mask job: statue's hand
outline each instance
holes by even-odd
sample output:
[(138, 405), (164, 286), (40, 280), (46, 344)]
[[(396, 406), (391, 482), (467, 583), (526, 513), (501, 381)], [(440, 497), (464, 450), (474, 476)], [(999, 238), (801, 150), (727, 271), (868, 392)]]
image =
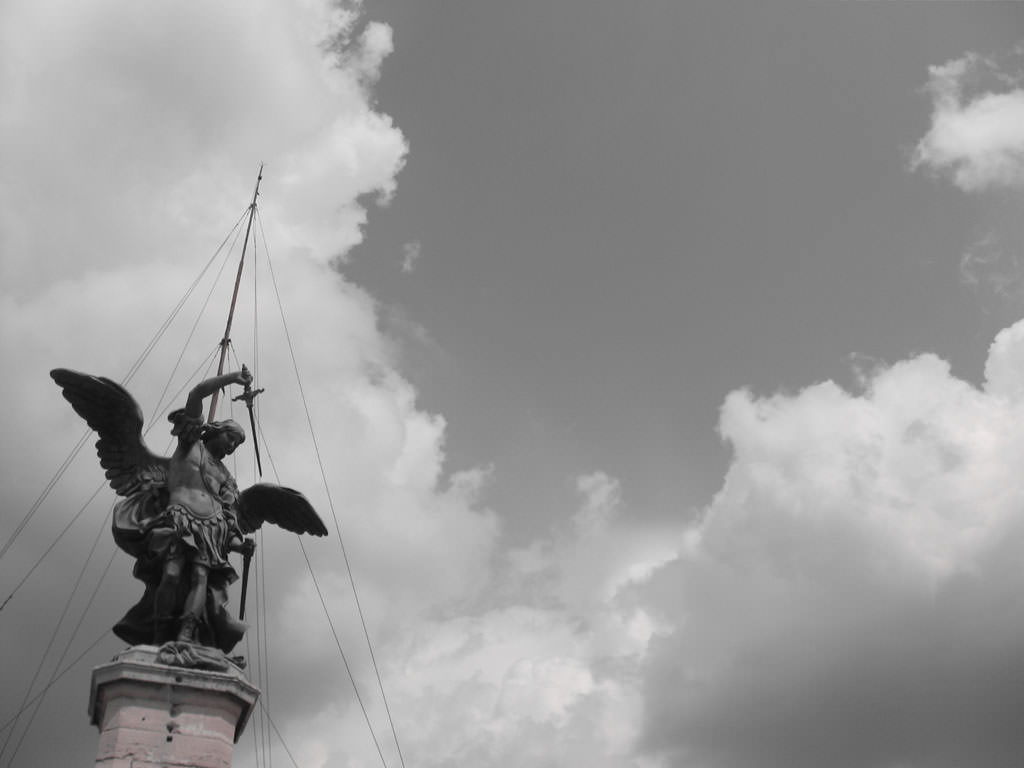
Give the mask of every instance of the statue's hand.
[(252, 557), (255, 552), (256, 547), (254, 539), (250, 538), (246, 538), (236, 544), (232, 544), (230, 547), (233, 551), (237, 551), (245, 557)]
[(250, 371), (243, 365), (242, 369), (235, 374), (235, 382), (245, 387), (250, 387), (253, 381), (253, 377)]

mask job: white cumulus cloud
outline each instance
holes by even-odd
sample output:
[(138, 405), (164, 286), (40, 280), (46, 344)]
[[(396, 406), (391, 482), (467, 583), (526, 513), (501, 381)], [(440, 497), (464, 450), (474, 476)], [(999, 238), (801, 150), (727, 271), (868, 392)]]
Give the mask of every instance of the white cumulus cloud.
[[(968, 54), (963, 57), (931, 68), (928, 89), (933, 101), (932, 125), (916, 147), (912, 162), (913, 167), (924, 167), (950, 176), (956, 185), (969, 192), (991, 187), (1018, 187), (1024, 180), (1024, 90), (1019, 79), (1010, 75), (994, 62), (974, 54)], [(981, 80), (991, 81), (982, 86)]]
[(953, 377), (947, 363), (929, 354), (873, 371), (865, 393), (855, 396), (828, 382), (811, 386), (796, 394), (756, 397), (744, 390), (731, 395), (722, 408), (721, 429), (735, 455), (722, 487), (674, 561), (658, 569), (640, 590), (647, 608), (669, 630), (654, 636), (646, 667), (646, 746), (676, 765), (741, 768), (771, 766), (1012, 766), (1024, 748), (1020, 730), (1007, 715), (1024, 702), (1019, 650), (1024, 644), (1024, 576), (1016, 556), (1024, 545), (1024, 437), (1018, 427), (1024, 414), (1024, 389), (1020, 384), (1024, 328), (1019, 324), (1001, 333), (991, 347), (983, 388)]
[[(580, 764), (615, 767), (653, 768), (663, 763), (636, 751), (644, 720), (643, 667), (651, 641), (663, 628), (623, 586), (647, 577), (629, 573), (639, 565), (650, 570), (678, 554), (671, 543), (680, 541), (681, 531), (652, 530), (612, 515), (582, 532), (576, 523), (606, 490), (620, 486), (617, 480), (600, 471), (578, 478), (580, 497), (576, 510), (558, 517), (548, 534), (522, 548), (501, 548), (492, 564), (488, 592), (460, 610), (446, 611), (408, 623), (380, 651), (385, 682), (407, 760), (423, 766), (453, 766), (471, 763), (503, 766)], [(343, 757), (372, 761), (376, 750), (360, 725), (361, 713), (353, 706), (323, 711), (307, 722), (292, 721), (290, 740), (303, 745), (315, 765), (344, 764)], [(385, 716), (379, 704), (372, 714), (381, 723)]]

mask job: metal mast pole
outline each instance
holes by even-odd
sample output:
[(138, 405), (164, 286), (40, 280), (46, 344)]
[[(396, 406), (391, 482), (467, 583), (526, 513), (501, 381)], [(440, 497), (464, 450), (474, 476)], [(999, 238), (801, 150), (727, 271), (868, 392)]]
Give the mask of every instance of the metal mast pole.
[[(240, 285), (246, 251), (256, 207), (256, 203), (259, 191), (259, 187), (262, 176), (263, 164), (261, 163), (251, 203), (249, 207), (249, 217), (246, 230), (241, 257), (239, 263), (224, 334), (220, 344), (221, 348), (217, 376), (223, 374), (228, 347), (230, 343), (230, 335), (236, 303)], [(213, 422), (220, 392), (218, 390), (212, 394), (207, 421)]]

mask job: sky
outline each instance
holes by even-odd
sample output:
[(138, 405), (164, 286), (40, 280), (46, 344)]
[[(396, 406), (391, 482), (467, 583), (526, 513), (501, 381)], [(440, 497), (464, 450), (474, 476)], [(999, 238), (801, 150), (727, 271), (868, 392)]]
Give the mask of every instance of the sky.
[[(267, 478), (303, 490), (328, 524), (329, 537), (303, 542), (277, 529), (262, 532), (245, 652), (273, 723), (258, 716), (237, 746), (235, 766), (590, 766), (614, 768), (999, 768), (1019, 764), (1024, 683), (1024, 431), (1024, 224), (1024, 7), (1014, 3), (645, 3), (257, 0), (153, 6), (125, 1), (10, 0), (0, 5), (0, 393), (2, 511), (0, 577), (0, 767), (89, 761), (98, 738), (86, 715), (90, 671), (124, 647), (107, 630), (142, 592), (107, 532), (112, 495), (88, 444), (43, 495), (84, 430), (47, 375), (56, 366), (123, 379), (146, 413), (150, 448), (170, 452), (162, 413), (180, 401), (221, 337), (233, 266), (213, 268), (136, 372), (133, 363), (246, 209), (262, 161), (258, 247), (246, 276), (232, 338), (237, 358), (256, 371)], [(346, 554), (398, 738), (400, 757), (360, 624)], [(247, 443), (232, 466), (243, 487), (256, 479)], [(63, 669), (37, 707), (24, 704)], [(356, 680), (345, 673), (331, 623)]]

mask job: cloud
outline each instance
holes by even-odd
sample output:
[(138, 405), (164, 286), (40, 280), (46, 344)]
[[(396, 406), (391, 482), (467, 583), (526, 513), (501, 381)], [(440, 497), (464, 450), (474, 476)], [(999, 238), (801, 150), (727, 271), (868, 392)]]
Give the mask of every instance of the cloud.
[(157, 10), (113, 0), (80, 8), (71, 3), (5, 3), (0, 16), (2, 43), (0, 82), (6, 105), (0, 123), (0, 163), (5, 170), (0, 196), (4, 284), (28, 290), (53, 279), (78, 277), (85, 269), (109, 268), (129, 260), (177, 260), (188, 254), (208, 252), (245, 205), (260, 161), (266, 161), (263, 208), (280, 230), (267, 233), (278, 248), (302, 248), (323, 258), (346, 252), (360, 238), (367, 211), (355, 201), (362, 195), (390, 196), (407, 150), (404, 138), (388, 117), (372, 109), (364, 82), (389, 49), (387, 28), (373, 23), (346, 45), (354, 65), (334, 68), (316, 46), (331, 34), (344, 36), (347, 20), (322, 3), (220, 3), (214, 9), (192, 1)]
[[(470, 606), (405, 627), (380, 654), (390, 660), (383, 672), (407, 759), (426, 766), (452, 766), (472, 763), (498, 766), (557, 765), (631, 766), (653, 768), (661, 761), (635, 752), (644, 719), (642, 668), (651, 639), (661, 628), (628, 591), (648, 578), (656, 566), (673, 558), (679, 533), (635, 524), (621, 516), (618, 480), (598, 471), (578, 478), (579, 497), (575, 507), (555, 517), (550, 533), (525, 546), (500, 549), (494, 562), (487, 594)], [(305, 723), (293, 722), (291, 739), (321, 758), (314, 765), (344, 764), (343, 755), (372, 761), (375, 749), (363, 732), (327, 726), (341, 716), (346, 724), (358, 720), (357, 713), (331, 711)]]
[(1024, 544), (1024, 481), (1019, 477), (1024, 441), (1017, 427), (1024, 412), (1020, 362), (1024, 357), (1024, 324), (1002, 331), (990, 349), (983, 388), (955, 378), (944, 361), (926, 354), (875, 371), (864, 394), (855, 396), (826, 381), (794, 394), (759, 398), (744, 390), (731, 394), (722, 408), (720, 429), (735, 453), (722, 487), (684, 542), (677, 559), (657, 570), (639, 590), (650, 614), (672, 630), (654, 636), (646, 669), (646, 747), (675, 765), (741, 768), (749, 766), (1012, 766), (1024, 745), (1010, 716), (1024, 701), (1019, 649), (1024, 643), (1024, 612), (1020, 598), (1024, 580), (1015, 555)]
[(1018, 310), (1024, 295), (1024, 274), (1015, 248), (995, 233), (990, 233), (971, 245), (964, 253), (960, 262), (961, 283), (978, 291), (983, 295), (989, 295), (1009, 307)]
[[(930, 129), (917, 145), (912, 161), (912, 168), (922, 167), (950, 176), (956, 185), (967, 192), (993, 187), (1018, 187), (1024, 180), (1024, 91), (1021, 77), (1011, 73), (1011, 63), (1000, 63), (970, 53), (963, 57), (931, 68), (927, 89), (932, 98), (933, 110)], [(1014, 55), (1018, 60), (1022, 54), (1017, 50)]]
[(414, 241), (403, 244), (403, 249), (402, 272), (407, 274), (412, 273), (418, 260), (419, 260), (422, 254), (422, 247), (419, 241)]
[(322, 49), (330, 55), (336, 68), (354, 75), (367, 87), (379, 79), (383, 62), (394, 50), (392, 29), (389, 25), (373, 21), (367, 22), (357, 34), (362, 15), (362, 1), (347, 3), (342, 0), (335, 0), (330, 15), (330, 21), (323, 26), (331, 30), (321, 42)]

